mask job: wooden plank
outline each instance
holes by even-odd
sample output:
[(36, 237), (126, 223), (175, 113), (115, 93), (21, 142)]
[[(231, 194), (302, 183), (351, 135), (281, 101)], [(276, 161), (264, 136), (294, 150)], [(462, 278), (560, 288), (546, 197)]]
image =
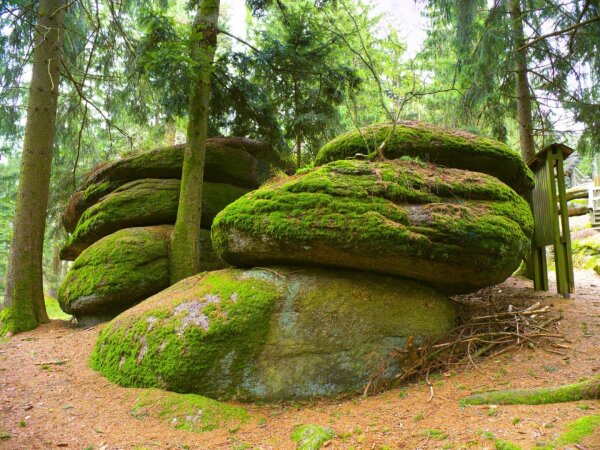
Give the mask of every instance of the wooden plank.
[(550, 209), (552, 221), (554, 244), (554, 254), (556, 275), (557, 287), (558, 292), (564, 296), (569, 295), (569, 287), (567, 275), (567, 268), (565, 264), (565, 259), (564, 248), (561, 241), (560, 221), (558, 219), (558, 202), (557, 187), (555, 170), (556, 156), (552, 151), (547, 153), (547, 158), (546, 162), (550, 201)]
[(561, 245), (564, 251), (566, 277), (568, 285), (567, 289), (569, 293), (574, 293), (575, 287), (574, 272), (572, 258), (572, 251), (570, 235), (569, 217), (567, 203), (566, 187), (564, 177), (562, 174), (564, 173), (563, 162), (563, 154), (558, 154), (558, 150), (555, 150), (556, 166), (557, 179), (558, 197), (560, 208), (561, 238)]

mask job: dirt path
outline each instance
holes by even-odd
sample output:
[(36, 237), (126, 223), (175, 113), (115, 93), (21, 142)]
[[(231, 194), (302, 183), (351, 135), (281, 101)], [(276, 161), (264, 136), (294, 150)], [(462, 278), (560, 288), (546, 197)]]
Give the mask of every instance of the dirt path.
[[(64, 322), (54, 322), (0, 344), (0, 448), (15, 449), (59, 448), (86, 449), (102, 449), (271, 448), (276, 449), (295, 448), (289, 437), (295, 426), (310, 423), (331, 427), (338, 435), (327, 448), (390, 449), (494, 449), (494, 438), (512, 442), (526, 449), (552, 441), (563, 431), (567, 423), (589, 414), (600, 414), (600, 402), (594, 401), (536, 406), (460, 407), (459, 400), (474, 390), (533, 387), (572, 382), (600, 372), (600, 278), (591, 272), (577, 272), (578, 291), (572, 300), (564, 300), (552, 294), (534, 293), (527, 281), (515, 277), (495, 288), (497, 296), (507, 302), (540, 301), (565, 314), (559, 328), (567, 337), (570, 350), (562, 350), (563, 355), (540, 349), (523, 348), (480, 363), (466, 370), (441, 374), (434, 384), (434, 398), (430, 402), (428, 386), (418, 383), (365, 399), (359, 398), (341, 401), (318, 401), (301, 404), (249, 405), (250, 420), (239, 429), (221, 429), (203, 433), (175, 430), (167, 420), (154, 417), (135, 418), (130, 412), (141, 390), (121, 388), (109, 382), (87, 367), (87, 361), (100, 327), (87, 330), (72, 329)], [(580, 448), (600, 450), (600, 432), (597, 428), (595, 434), (585, 439)], [(67, 359), (66, 364), (44, 366), (39, 363)]]

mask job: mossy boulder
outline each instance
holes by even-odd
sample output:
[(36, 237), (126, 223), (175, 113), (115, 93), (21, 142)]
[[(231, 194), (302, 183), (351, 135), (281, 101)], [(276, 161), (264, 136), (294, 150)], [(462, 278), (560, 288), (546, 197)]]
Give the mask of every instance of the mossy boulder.
[(572, 245), (573, 249), (573, 259), (576, 266), (581, 268), (594, 270), (600, 276), (600, 233), (596, 233), (579, 241), (573, 241)]
[(270, 400), (332, 396), (362, 389), (376, 372), (384, 380), (392, 380), (400, 369), (391, 355), (392, 351), (405, 348), (410, 335), (418, 346), (427, 340), (440, 338), (455, 325), (454, 304), (435, 290), (412, 281), (361, 272), (274, 267), (270, 269), (227, 269), (198, 275), (185, 279), (118, 316), (101, 332), (91, 357), (91, 366), (112, 381), (124, 386), (157, 387), (178, 392), (191, 392), (219, 399)]
[[(127, 308), (164, 289), (169, 286), (169, 265), (168, 254), (172, 226), (154, 226), (123, 229), (101, 239), (83, 251), (71, 266), (58, 292), (58, 299), (61, 307), (64, 311), (74, 315), (81, 321), (88, 323), (110, 319)], [(201, 270), (213, 270), (225, 267), (225, 263), (216, 256), (213, 251), (208, 230), (201, 230)]]
[(336, 160), (352, 158), (357, 154), (376, 156), (378, 147), (387, 139), (384, 154), (387, 159), (395, 159), (407, 156), (418, 158), (423, 161), (447, 167), (480, 172), (494, 176), (512, 188), (520, 195), (528, 197), (533, 187), (533, 175), (519, 155), (503, 143), (462, 131), (449, 129), (414, 121), (404, 121), (398, 123), (394, 129), (391, 123), (376, 124), (340, 135), (321, 148), (315, 160), (315, 166)]
[[(180, 188), (180, 181), (176, 179), (144, 179), (125, 184), (103, 198), (82, 215), (73, 233), (61, 251), (61, 259), (72, 260), (78, 256), (81, 252), (99, 239), (123, 228), (167, 224), (174, 224), (176, 219)], [(246, 193), (248, 189), (227, 184), (204, 182), (203, 186), (202, 227), (209, 229), (217, 213), (233, 201)]]
[(494, 177), (480, 173), (439, 167), (418, 161), (403, 161), (373, 162), (353, 160), (343, 160), (330, 163), (303, 174), (274, 181), (232, 203), (217, 216), (212, 227), (213, 244), (220, 257), (234, 266), (243, 267), (263, 266), (271, 264), (292, 264), (346, 268), (389, 274), (419, 280), (437, 287), (448, 293), (464, 293), (501, 282), (512, 274), (529, 248), (533, 227), (533, 219), (527, 202)]
[[(62, 223), (66, 230), (72, 233), (82, 214), (103, 197), (123, 185), (132, 181), (149, 178), (164, 179), (180, 179), (184, 149), (184, 144), (160, 148), (130, 156), (95, 167), (85, 178), (81, 190), (72, 196), (62, 215)], [(252, 139), (219, 137), (207, 139), (207, 144), (204, 181), (216, 183), (224, 183), (247, 188), (255, 188), (272, 176), (275, 170), (283, 170), (287, 168), (286, 163), (270, 145)]]

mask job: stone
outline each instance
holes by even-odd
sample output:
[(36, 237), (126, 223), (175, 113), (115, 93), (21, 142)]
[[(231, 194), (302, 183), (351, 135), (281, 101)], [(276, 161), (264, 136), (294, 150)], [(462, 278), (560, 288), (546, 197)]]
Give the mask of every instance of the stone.
[[(60, 255), (61, 259), (74, 260), (82, 251), (101, 238), (124, 228), (168, 224), (174, 224), (176, 219), (180, 188), (180, 181), (176, 179), (144, 179), (127, 183), (104, 197), (82, 215), (74, 231), (61, 251)], [(203, 187), (202, 227), (209, 229), (217, 213), (227, 205), (247, 192), (248, 189), (227, 184), (204, 182)]]
[(533, 175), (519, 155), (506, 145), (500, 142), (459, 130), (454, 130), (415, 121), (400, 121), (394, 128), (391, 123), (380, 123), (342, 134), (323, 146), (315, 159), (315, 165), (321, 165), (331, 161), (349, 159), (357, 153), (368, 154), (372, 157), (377, 156), (377, 148), (387, 139), (384, 155), (387, 159), (395, 159), (405, 157), (419, 158), (420, 160), (442, 166), (480, 172), (494, 176), (512, 188), (521, 196), (529, 197), (533, 187)]
[(594, 229), (588, 236), (580, 240), (572, 240), (573, 262), (575, 266), (585, 269), (593, 270), (600, 276), (600, 234)]
[[(172, 226), (164, 226), (127, 228), (116, 232), (99, 240), (83, 251), (71, 266), (58, 292), (58, 300), (63, 311), (75, 315), (80, 323), (91, 324), (112, 319), (119, 313), (169, 286), (169, 262), (168, 255)], [(209, 230), (201, 230), (201, 271), (220, 270), (228, 265), (217, 257), (212, 248)]]
[(391, 381), (401, 369), (392, 353), (406, 348), (407, 342), (413, 340), (416, 346), (440, 338), (455, 326), (455, 305), (443, 295), (431, 288), (409, 280), (367, 273), (323, 269), (274, 267), (245, 270), (229, 269), (201, 274), (185, 279), (119, 315), (102, 330), (91, 357), (91, 366), (112, 381), (124, 386), (139, 387), (157, 387), (183, 393), (191, 392), (217, 399), (260, 400), (286, 400), (360, 392), (376, 373), (385, 381)]
[(383, 162), (340, 160), (322, 166), (300, 175), (275, 180), (233, 202), (215, 218), (212, 228), (213, 245), (220, 257), (232, 265), (240, 267), (251, 267), (275, 264), (292, 264), (353, 269), (388, 274), (418, 280), (451, 294), (466, 293), (501, 282), (512, 274), (529, 248), (533, 227), (533, 220), (528, 203), (498, 179), (482, 173), (440, 167), (414, 160), (399, 160)]
[[(102, 198), (124, 184), (137, 180), (150, 178), (163, 179), (180, 179), (185, 144), (181, 144), (147, 151), (97, 166), (86, 175), (81, 190), (72, 196), (62, 215), (62, 224), (67, 231), (72, 233), (82, 214)], [(257, 187), (272, 176), (274, 171), (288, 168), (286, 163), (270, 145), (252, 139), (219, 137), (207, 139), (204, 181), (229, 184), (250, 189)]]

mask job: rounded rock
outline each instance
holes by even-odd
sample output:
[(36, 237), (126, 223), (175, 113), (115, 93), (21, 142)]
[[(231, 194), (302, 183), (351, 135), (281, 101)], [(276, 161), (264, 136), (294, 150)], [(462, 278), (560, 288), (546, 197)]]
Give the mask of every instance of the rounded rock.
[(197, 275), (181, 281), (117, 317), (101, 332), (91, 358), (91, 366), (113, 381), (124, 386), (158, 387), (179, 392), (191, 392), (219, 399), (261, 400), (281, 400), (335, 395), (360, 390), (377, 374), (383, 382), (392, 380), (400, 369), (393, 352), (406, 348), (408, 341), (418, 346), (441, 337), (455, 326), (455, 309), (453, 303), (437, 291), (412, 281), (373, 274), (321, 269), (273, 267), (247, 270), (229, 269)]
[(384, 156), (389, 159), (396, 159), (404, 157), (412, 157), (441, 166), (480, 172), (494, 176), (512, 188), (520, 195), (529, 198), (533, 187), (533, 175), (519, 155), (506, 145), (500, 142), (463, 131), (450, 129), (415, 121), (401, 121), (394, 125), (390, 123), (381, 123), (348, 132), (337, 137), (323, 146), (316, 157), (315, 165), (320, 165), (331, 161), (354, 158), (357, 153), (374, 157), (378, 156), (378, 148), (385, 140)]
[(496, 178), (481, 173), (439, 167), (417, 161), (399, 160), (384, 162), (341, 160), (324, 165), (304, 174), (276, 180), (242, 197), (225, 208), (215, 219), (212, 229), (213, 244), (220, 257), (234, 266), (251, 267), (275, 264), (292, 264), (353, 269), (394, 275), (424, 282), (448, 293), (465, 293), (502, 282), (512, 274), (529, 248), (533, 227), (533, 219), (527, 202)]

